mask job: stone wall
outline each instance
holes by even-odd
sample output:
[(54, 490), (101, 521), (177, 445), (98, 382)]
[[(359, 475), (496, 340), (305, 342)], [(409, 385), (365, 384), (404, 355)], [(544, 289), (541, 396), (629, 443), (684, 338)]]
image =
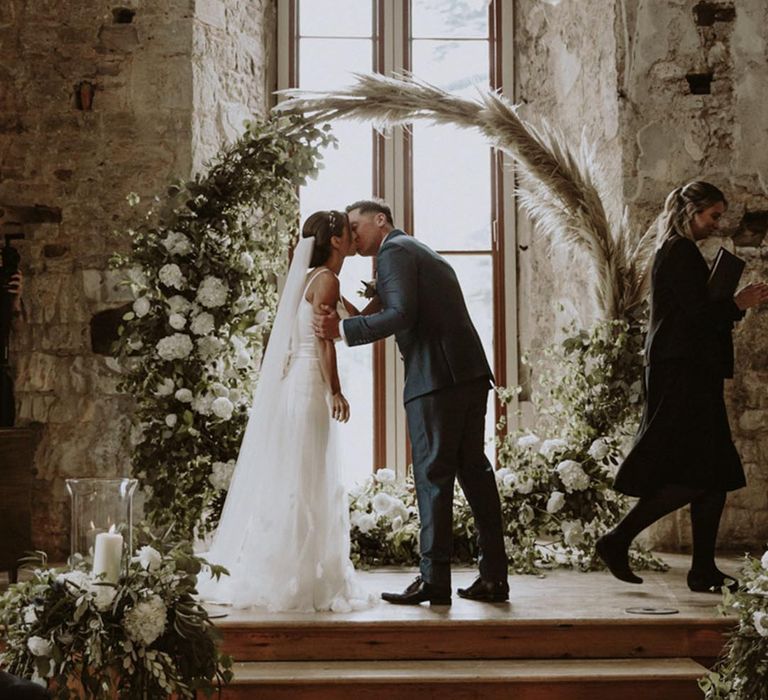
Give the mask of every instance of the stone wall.
[(112, 233), (125, 229), (135, 213), (127, 208), (126, 193), (136, 192), (147, 200), (175, 178), (189, 176), (223, 141), (236, 137), (242, 117), (262, 109), (265, 78), (262, 44), (265, 3), (221, 3), (199, 0), (123, 0), (119, 3), (91, 0), (66, 5), (48, 0), (6, 0), (0, 6), (0, 225), (6, 231), (22, 231), (28, 238), (18, 246), (23, 256), (25, 318), (17, 324), (12, 353), (17, 375), (18, 423), (37, 422), (44, 426), (36, 460), (37, 476), (34, 513), (35, 544), (59, 559), (68, 549), (68, 502), (63, 479), (72, 476), (128, 474), (129, 470), (128, 431), (131, 399), (118, 395), (116, 366), (107, 353), (120, 313), (113, 311), (128, 301), (116, 275), (108, 270), (109, 255), (126, 245), (125, 238)]
[[(724, 236), (705, 242), (704, 255), (712, 255), (721, 244), (747, 260), (746, 281), (768, 277), (768, 209), (766, 137), (768, 122), (762, 117), (768, 91), (768, 8), (762, 0), (704, 2), (696, 0), (606, 0), (598, 3), (567, 0), (518, 0), (516, 6), (517, 98), (527, 104), (528, 114), (541, 116), (561, 126), (575, 143), (582, 128), (595, 145), (610, 182), (617, 183), (613, 211), (626, 204), (632, 224), (643, 230), (659, 212), (666, 194), (677, 185), (700, 175), (725, 189), (732, 204), (722, 226)], [(727, 399), (734, 436), (748, 475), (749, 487), (730, 496), (720, 539), (729, 546), (762, 545), (768, 537), (768, 360), (765, 351), (768, 339), (768, 310), (751, 311), (735, 333), (737, 360), (736, 377), (727, 388)], [(570, 274), (561, 257), (550, 263), (543, 245), (523, 227), (520, 242), (530, 246), (519, 254), (521, 269), (521, 343), (525, 350), (551, 341), (559, 329), (552, 302), (564, 298), (583, 299), (582, 279)], [(685, 548), (691, 540), (685, 512), (666, 519), (654, 532), (658, 545)], [(575, 301), (571, 316), (589, 317), (594, 310)]]

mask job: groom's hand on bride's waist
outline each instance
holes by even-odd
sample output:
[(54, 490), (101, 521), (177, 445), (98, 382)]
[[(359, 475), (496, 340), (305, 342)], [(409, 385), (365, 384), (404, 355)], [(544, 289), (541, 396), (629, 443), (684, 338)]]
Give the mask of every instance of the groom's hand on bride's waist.
[(323, 339), (330, 340), (334, 340), (341, 337), (339, 327), (340, 323), (340, 319), (335, 309), (322, 303), (320, 313), (316, 312), (313, 317), (313, 327), (316, 336)]

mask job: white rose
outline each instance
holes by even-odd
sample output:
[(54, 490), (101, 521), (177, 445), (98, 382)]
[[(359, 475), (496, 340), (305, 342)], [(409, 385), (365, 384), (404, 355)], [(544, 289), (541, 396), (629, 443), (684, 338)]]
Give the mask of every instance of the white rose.
[(225, 304), (229, 292), (229, 288), (226, 282), (214, 276), (208, 275), (203, 280), (197, 292), (197, 299), (204, 307), (211, 308), (219, 307)]
[(215, 330), (215, 321), (213, 315), (207, 312), (203, 312), (195, 316), (191, 324), (190, 329), (195, 335), (204, 336), (208, 335)]
[(175, 313), (171, 313), (169, 317), (169, 323), (173, 329), (177, 330), (181, 330), (185, 327), (187, 320), (183, 315)]
[(236, 463), (234, 459), (227, 462), (216, 461), (212, 465), (212, 470), (209, 476), (209, 481), (215, 490), (228, 490), (235, 469)]
[(375, 511), (381, 515), (387, 515), (397, 508), (402, 505), (400, 501), (386, 493), (380, 492), (375, 495), (372, 500), (372, 505)]
[(241, 401), (242, 395), (241, 391), (238, 389), (230, 389), (228, 398), (235, 404), (239, 403)]
[(53, 650), (53, 645), (47, 640), (38, 636), (32, 636), (27, 640), (27, 645), (31, 653), (35, 656), (50, 657)]
[(135, 300), (132, 306), (134, 312), (137, 317), (141, 318), (145, 316), (149, 313), (151, 306), (149, 298), (144, 296)]
[(535, 516), (535, 514), (532, 508), (529, 504), (525, 503), (519, 510), (518, 515), (520, 522), (524, 524), (528, 524), (532, 522)]
[(31, 625), (35, 624), (38, 620), (38, 617), (34, 605), (29, 605), (24, 608), (23, 615), (24, 623)]
[(534, 434), (530, 433), (520, 437), (517, 441), (517, 446), (521, 449), (535, 450), (540, 446), (541, 442), (540, 438)]
[(179, 255), (186, 255), (193, 250), (192, 245), (186, 235), (178, 232), (169, 232), (165, 239), (161, 242), (169, 253)]
[(369, 513), (363, 513), (357, 520), (357, 526), (361, 533), (365, 534), (373, 530), (376, 526), (376, 519), (374, 515)]
[(264, 309), (260, 309), (257, 313), (255, 317), (255, 324), (261, 325), (267, 322), (269, 318), (269, 313)]
[(763, 555), (761, 559), (761, 564), (762, 568), (768, 570), (768, 551), (766, 551)]
[(517, 492), (524, 495), (530, 494), (533, 490), (535, 485), (534, 479), (528, 478), (522, 481), (518, 481), (516, 488)]
[(159, 569), (162, 563), (162, 556), (156, 549), (148, 545), (145, 545), (140, 548), (137, 553), (137, 560), (144, 569), (148, 571), (153, 572)]
[(178, 265), (174, 264), (167, 264), (160, 268), (158, 275), (162, 284), (168, 287), (172, 287), (180, 290), (184, 288), (186, 281)]
[(72, 570), (57, 575), (56, 580), (58, 584), (72, 584), (66, 587), (69, 593), (79, 593), (79, 591), (73, 590), (71, 586), (81, 590), (87, 590), (91, 582), (89, 575), (85, 572), (77, 570)]
[(165, 423), (169, 428), (173, 428), (177, 425), (178, 421), (178, 416), (175, 414), (168, 414), (165, 418)]
[(589, 456), (593, 458), (595, 461), (600, 462), (608, 456), (610, 450), (604, 438), (597, 438), (591, 445), (588, 451)]
[(565, 503), (565, 496), (562, 492), (558, 491), (554, 491), (550, 496), (547, 503), (546, 509), (548, 513), (552, 514), (556, 513), (561, 510)]
[(584, 531), (582, 523), (579, 521), (564, 521), (561, 525), (561, 529), (563, 533), (565, 544), (569, 546), (575, 546), (582, 543), (584, 540)]
[(175, 392), (175, 398), (180, 402), (185, 403), (189, 403), (192, 401), (193, 397), (192, 391), (186, 388), (181, 388)]
[(127, 270), (127, 276), (130, 282), (134, 285), (138, 287), (144, 288), (148, 286), (148, 281), (147, 277), (142, 268), (134, 267)]
[(391, 524), (391, 528), (393, 532), (399, 532), (403, 527), (403, 518), (401, 515), (397, 515), (392, 519)]
[(580, 464), (573, 460), (564, 460), (557, 465), (556, 470), (568, 493), (585, 490), (588, 486), (590, 482), (590, 478), (583, 470)]
[(191, 408), (198, 413), (205, 416), (210, 415), (213, 401), (213, 397), (207, 394), (195, 397), (191, 403)]
[(768, 613), (757, 611), (753, 613), (752, 619), (754, 626), (759, 635), (763, 637), (768, 637)]
[(193, 346), (192, 341), (186, 334), (176, 333), (162, 339), (155, 345), (159, 356), (166, 361), (171, 361), (177, 359), (185, 359), (192, 352)]
[(564, 451), (568, 448), (567, 442), (561, 439), (550, 439), (543, 442), (539, 448), (539, 452), (545, 459), (550, 460), (557, 454)]
[(162, 383), (158, 385), (154, 392), (153, 392), (156, 397), (167, 396), (171, 395), (174, 391), (175, 385), (172, 379), (168, 378), (165, 378)]
[(210, 389), (216, 397), (229, 397), (229, 391), (226, 386), (219, 382), (215, 382), (211, 385)]
[(171, 312), (171, 313), (186, 314), (188, 313), (192, 305), (184, 296), (179, 295), (175, 295), (167, 299), (167, 303)]
[(395, 481), (396, 477), (394, 470), (387, 468), (380, 468), (374, 473), (374, 477), (377, 482), (382, 483), (390, 483)]
[(92, 587), (92, 591), (94, 595), (94, 605), (100, 612), (104, 612), (110, 608), (114, 601), (117, 592), (114, 586), (106, 584), (94, 584)]
[(225, 421), (231, 419), (234, 410), (234, 406), (228, 398), (224, 397), (218, 397), (212, 402), (211, 409), (214, 414)]
[(254, 258), (247, 252), (245, 252), (240, 255), (239, 260), (240, 267), (247, 273), (252, 271), (254, 267)]
[(237, 351), (237, 353), (234, 362), (235, 367), (239, 369), (244, 369), (248, 368), (251, 364), (252, 360), (251, 356), (245, 349), (241, 349)]

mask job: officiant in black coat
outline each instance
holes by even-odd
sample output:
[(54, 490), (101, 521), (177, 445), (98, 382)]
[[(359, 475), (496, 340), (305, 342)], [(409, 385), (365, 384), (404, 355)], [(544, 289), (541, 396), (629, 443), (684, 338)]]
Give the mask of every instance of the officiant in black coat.
[(598, 540), (596, 551), (617, 578), (634, 584), (643, 582), (629, 568), (628, 549), (633, 539), (643, 530), (667, 514), (690, 503), (693, 540), (693, 558), (687, 581), (690, 589), (701, 592), (720, 588), (730, 578), (718, 570), (715, 561), (715, 543), (727, 492), (746, 486), (744, 472), (731, 436), (723, 395), (723, 379), (733, 377), (734, 362), (731, 332), (735, 322), (743, 318), (746, 310), (768, 300), (768, 284), (750, 284), (731, 298), (712, 300), (707, 290), (709, 268), (696, 243), (715, 231), (728, 203), (719, 188), (699, 180), (675, 189), (666, 200), (659, 245), (652, 267), (650, 320), (645, 346), (645, 407), (634, 445), (616, 475), (615, 489), (627, 495), (640, 497), (638, 502), (614, 529)]

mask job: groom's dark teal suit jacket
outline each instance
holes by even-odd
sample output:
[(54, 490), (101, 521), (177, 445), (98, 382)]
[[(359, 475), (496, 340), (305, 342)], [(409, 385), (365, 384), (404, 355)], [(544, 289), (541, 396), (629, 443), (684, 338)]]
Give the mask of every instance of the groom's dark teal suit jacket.
[(468, 313), (456, 274), (446, 260), (422, 243), (396, 228), (386, 238), (377, 255), (377, 289), (383, 308), (380, 312), (367, 316), (356, 316), (343, 321), (344, 335), (349, 346), (367, 344), (394, 334), (405, 365), (404, 402), (446, 387), (479, 378), (493, 379), (480, 339)]

